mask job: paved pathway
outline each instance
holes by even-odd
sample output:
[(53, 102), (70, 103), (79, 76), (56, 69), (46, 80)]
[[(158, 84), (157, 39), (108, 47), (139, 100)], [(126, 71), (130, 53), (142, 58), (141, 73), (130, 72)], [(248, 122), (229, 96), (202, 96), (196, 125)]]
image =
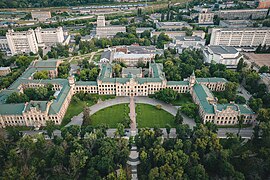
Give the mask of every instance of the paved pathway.
[(253, 96), (251, 95), (250, 95), (248, 91), (241, 85), (240, 85), (237, 90), (237, 91), (241, 93), (236, 94), (239, 95), (245, 98), (246, 102), (247, 101)]
[(135, 136), (137, 131), (136, 121), (136, 117), (135, 106), (134, 98), (132, 95), (130, 98), (130, 103), (129, 108), (130, 106), (130, 112), (129, 114), (131, 122), (130, 127), (131, 132), (131, 136)]

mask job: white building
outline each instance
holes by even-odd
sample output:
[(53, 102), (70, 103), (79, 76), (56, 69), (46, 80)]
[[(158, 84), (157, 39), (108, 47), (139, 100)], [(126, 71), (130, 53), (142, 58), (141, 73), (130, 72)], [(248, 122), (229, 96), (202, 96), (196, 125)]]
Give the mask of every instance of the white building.
[(198, 22), (200, 24), (209, 25), (214, 24), (213, 19), (214, 21), (214, 13), (210, 13), (206, 12), (207, 13), (199, 13)]
[(243, 58), (243, 54), (242, 56), (234, 47), (226, 46), (207, 46), (203, 51), (204, 62), (209, 63), (222, 64), (226, 65), (227, 68), (236, 68), (238, 63), (241, 58)]
[(233, 20), (236, 19), (261, 19), (266, 18), (266, 17), (268, 14), (268, 9), (239, 9), (237, 10), (221, 10), (217, 12), (217, 14), (220, 18), (225, 19)]
[(165, 33), (165, 35), (167, 35), (171, 38), (173, 38), (177, 36), (185, 36), (186, 34), (186, 32), (184, 31), (152, 31), (151, 33), (151, 37), (155, 36), (159, 36), (161, 33)]
[(36, 53), (38, 52), (38, 44), (35, 35), (34, 30), (30, 29), (28, 31), (16, 32), (13, 31), (15, 30), (8, 30), (7, 34), (6, 32), (6, 36), (8, 43), (8, 45), (10, 49), (12, 55), (18, 54), (29, 53), (31, 52)]
[(31, 13), (32, 19), (37, 19), (39, 21), (46, 21), (46, 20), (51, 18), (51, 12), (49, 11), (32, 11)]
[(61, 27), (56, 28), (52, 28), (42, 29), (41, 27), (37, 27), (35, 30), (36, 37), (39, 44), (43, 44), (43, 43), (47, 46), (52, 46), (58, 43), (62, 44), (64, 41), (65, 40), (64, 35), (63, 28)]
[(203, 31), (198, 30), (200, 31), (194, 31), (192, 32), (192, 36), (197, 36), (202, 38), (203, 40), (205, 37), (205, 32)]
[(0, 36), (0, 51), (5, 51), (9, 50), (7, 38), (4, 36)]
[(98, 16), (97, 20), (96, 35), (97, 38), (104, 38), (111, 37), (115, 36), (118, 32), (124, 32), (122, 33), (126, 32), (126, 27), (124, 26), (106, 26), (105, 17), (103, 16)]
[(270, 28), (214, 28), (213, 27), (211, 36), (210, 45), (222, 45), (226, 46), (243, 47), (255, 47), (260, 45), (265, 45), (269, 46), (270, 44)]
[(253, 26), (253, 22), (249, 20), (221, 20), (219, 24), (220, 27), (233, 28), (240, 28), (249, 27)]
[(173, 39), (173, 43), (171, 43), (164, 45), (164, 49), (172, 48), (173, 50), (175, 47), (178, 53), (182, 53), (183, 50), (187, 48), (194, 49), (199, 49), (205, 46), (205, 39), (200, 38), (202, 37), (194, 36), (178, 36)]
[(0, 76), (5, 76), (11, 72), (11, 71), (10, 67), (0, 67)]
[(156, 27), (157, 29), (170, 30), (180, 30), (184, 28), (191, 29), (193, 29), (192, 26), (191, 26), (186, 22), (182, 21), (184, 22), (158, 22), (156, 23)]
[(97, 27), (104, 27), (106, 25), (105, 16), (98, 16), (97, 19)]

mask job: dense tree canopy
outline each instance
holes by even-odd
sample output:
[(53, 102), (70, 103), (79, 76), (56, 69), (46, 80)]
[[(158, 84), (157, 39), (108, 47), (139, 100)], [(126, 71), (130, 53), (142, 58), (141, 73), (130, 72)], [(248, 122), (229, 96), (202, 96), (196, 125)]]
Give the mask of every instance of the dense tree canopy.
[(0, 2), (0, 8), (19, 8), (38, 7), (44, 7), (63, 6), (74, 6), (90, 4), (97, 3), (111, 3), (115, 1), (111, 0), (22, 0), (14, 0), (12, 1), (8, 0), (4, 0)]
[[(99, 179), (113, 177), (113, 179), (118, 179), (120, 175), (116, 173), (116, 170), (120, 170), (122, 176), (126, 177), (126, 163), (129, 153), (128, 141), (124, 139), (117, 139), (105, 138), (102, 130), (97, 128), (94, 133), (92, 128), (85, 128), (83, 131), (80, 131), (80, 127), (76, 126), (69, 126), (71, 127), (61, 129), (63, 138), (56, 138), (53, 140), (45, 140), (42, 134), (34, 137), (37, 140), (33, 141), (33, 137), (25, 136), (22, 138), (11, 141), (2, 137), (0, 139), (0, 154), (1, 158), (0, 169), (0, 176), (4, 179), (18, 179), (22, 178), (27, 179), (79, 179), (83, 178), (88, 179)], [(79, 140), (78, 136), (81, 132), (85, 133)]]

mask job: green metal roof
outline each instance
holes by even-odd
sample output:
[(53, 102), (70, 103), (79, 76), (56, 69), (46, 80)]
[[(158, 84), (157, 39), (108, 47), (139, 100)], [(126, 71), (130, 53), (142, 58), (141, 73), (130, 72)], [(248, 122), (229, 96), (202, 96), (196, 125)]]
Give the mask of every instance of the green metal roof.
[(206, 113), (210, 114), (214, 114), (214, 110), (213, 105), (210, 104), (206, 98), (208, 97), (209, 93), (204, 90), (209, 89), (203, 85), (197, 84), (195, 84), (193, 88), (194, 88), (194, 91), (197, 96), (199, 100), (200, 105), (201, 105)]
[(24, 103), (21, 103), (17, 104), (1, 104), (0, 107), (0, 114), (3, 115), (22, 115), (23, 110), (24, 110), (25, 105)]
[(153, 72), (152, 71), (154, 78), (159, 78), (163, 76), (163, 67), (162, 63), (151, 63), (148, 65), (152, 68)]
[(187, 81), (167, 81), (167, 85), (189, 85), (189, 82)]
[(76, 85), (87, 86), (87, 85), (92, 86), (97, 86), (97, 82), (95, 81), (76, 81), (75, 83)]
[(238, 106), (240, 110), (241, 113), (244, 114), (255, 114), (255, 112), (254, 112), (246, 105), (242, 104), (238, 104)]
[(61, 90), (58, 96), (57, 95), (57, 99), (53, 100), (53, 104), (51, 105), (49, 110), (49, 114), (57, 114), (60, 110), (70, 90), (70, 86), (69, 85), (65, 85)]
[(240, 104), (236, 104), (230, 103), (228, 104), (217, 104), (217, 110), (221, 111), (227, 109), (229, 107), (230, 107), (234, 110), (236, 111), (240, 111), (241, 114), (256, 114), (246, 105)]
[(228, 108), (229, 107), (231, 107), (233, 110), (238, 111), (239, 110), (237, 106), (235, 104), (229, 103), (231, 104), (218, 104), (216, 105), (217, 109), (217, 110), (222, 111)]
[(52, 69), (52, 67), (56, 68), (56, 67), (58, 60), (56, 60), (50, 59), (52, 60), (47, 60), (35, 61), (37, 62), (33, 65), (36, 67), (40, 67), (45, 68), (51, 67)]
[(46, 111), (48, 101), (31, 101), (28, 103), (27, 104), (25, 108), (25, 111), (29, 111), (30, 109), (35, 107), (36, 108), (42, 112)]
[(229, 82), (227, 80), (223, 78), (218, 78), (215, 77), (211, 78), (196, 78), (197, 82), (200, 82), (198, 83), (203, 82)]

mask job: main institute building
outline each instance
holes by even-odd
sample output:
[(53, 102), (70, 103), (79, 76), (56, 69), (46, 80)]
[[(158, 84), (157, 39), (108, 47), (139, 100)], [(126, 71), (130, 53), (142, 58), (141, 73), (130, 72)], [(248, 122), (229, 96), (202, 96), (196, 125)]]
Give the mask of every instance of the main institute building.
[[(238, 123), (238, 117), (243, 115), (245, 124), (250, 124), (255, 122), (256, 115), (248, 106), (241, 104), (236, 104), (232, 102), (228, 104), (218, 104), (217, 99), (213, 95), (211, 91), (224, 91), (227, 80), (222, 78), (196, 78), (194, 74), (184, 81), (167, 81), (164, 74), (162, 64), (156, 63), (150, 63), (147, 76), (143, 76), (140, 69), (132, 68), (127, 68), (121, 77), (113, 77), (112, 65), (108, 63), (100, 65), (101, 71), (96, 81), (77, 81), (71, 76), (68, 80), (62, 79), (56, 79), (58, 65), (62, 62), (55, 60), (49, 60), (45, 61), (34, 61), (21, 77), (16, 80), (10, 87), (0, 92), (0, 127), (15, 126), (45, 126), (46, 121), (54, 121), (56, 125), (61, 123), (73, 95), (81, 91), (86, 93), (104, 95), (129, 96), (147, 96), (163, 89), (168, 88), (172, 89), (180, 93), (190, 93), (194, 102), (199, 106), (199, 113), (203, 123), (212, 122), (219, 125), (234, 124)], [(35, 88), (47, 85), (52, 84), (55, 91), (55, 98), (48, 101), (32, 101), (24, 103), (12, 104), (5, 103), (7, 98), (13, 92), (23, 92), (25, 88)], [(51, 79), (45, 80), (34, 80), (33, 76), (36, 72), (45, 70), (49, 72)]]

